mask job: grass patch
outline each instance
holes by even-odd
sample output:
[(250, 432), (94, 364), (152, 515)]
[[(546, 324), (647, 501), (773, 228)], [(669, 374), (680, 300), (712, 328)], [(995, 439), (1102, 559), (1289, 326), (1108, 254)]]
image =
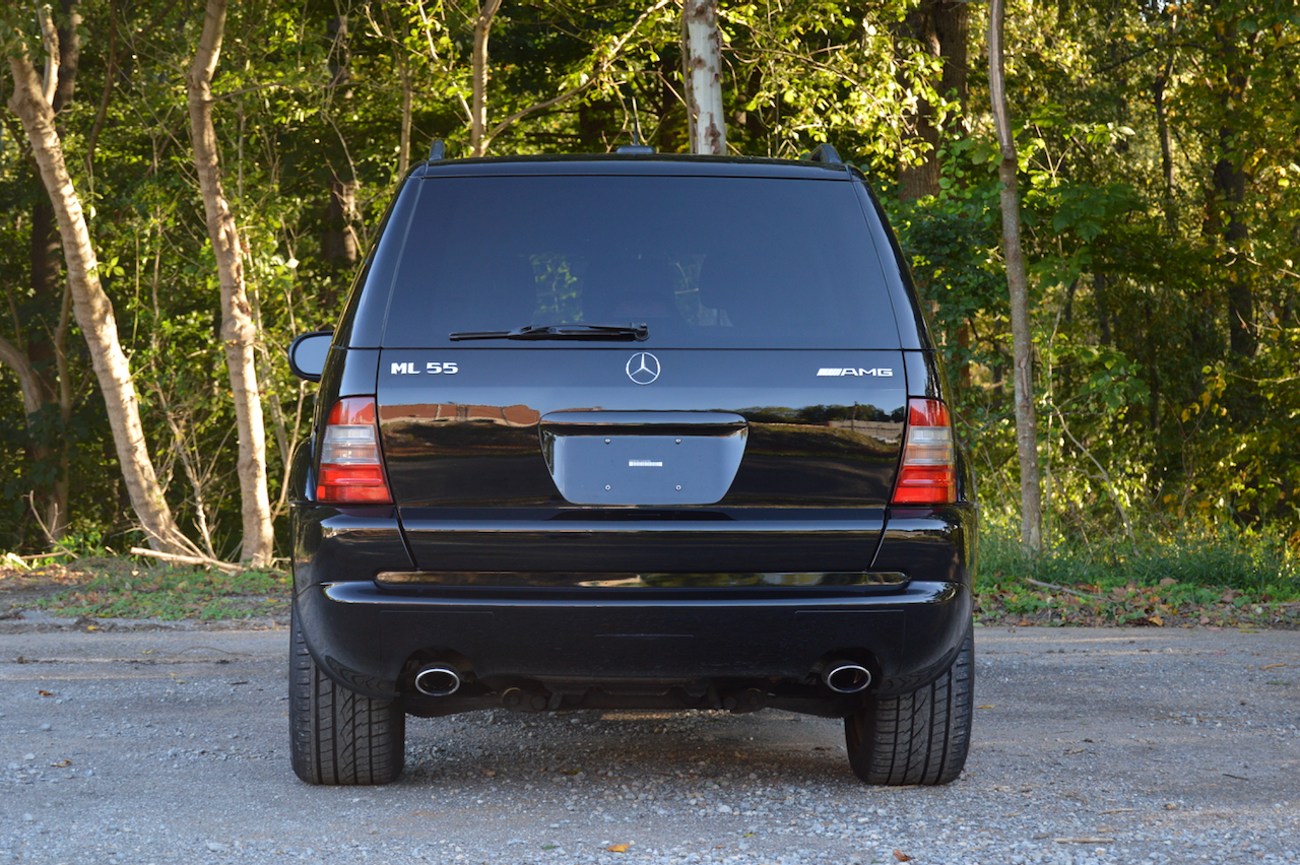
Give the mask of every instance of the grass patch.
[(290, 593), (289, 577), (274, 572), (248, 571), (233, 575), (201, 569), (172, 567), (159, 564), (144, 564), (124, 558), (79, 559), (70, 567), (83, 576), (74, 587), (35, 599), (31, 605), (59, 616), (78, 617), (177, 620), (188, 619), (211, 621), (269, 616), (287, 612)]
[[(1105, 625), (1267, 627), (1300, 628), (1300, 556), (1282, 541), (1241, 534), (1124, 539), (1108, 544), (1061, 544), (1037, 558), (1025, 555), (1014, 532), (995, 522), (984, 530), (976, 592), (976, 618), (983, 623), (1013, 625)], [(253, 570), (235, 575), (113, 556), (95, 556), (62, 563), (28, 563), (0, 558), (0, 619), (34, 607), (65, 617), (219, 621), (287, 615), (291, 593), (289, 576)]]
[(1027, 624), (1140, 625), (1300, 626), (1300, 566), (1284, 542), (1243, 534), (1128, 539), (1087, 547), (1065, 544), (1036, 557), (1026, 554), (1011, 533), (995, 528), (982, 538), (980, 574), (977, 589), (977, 617), (984, 622)]

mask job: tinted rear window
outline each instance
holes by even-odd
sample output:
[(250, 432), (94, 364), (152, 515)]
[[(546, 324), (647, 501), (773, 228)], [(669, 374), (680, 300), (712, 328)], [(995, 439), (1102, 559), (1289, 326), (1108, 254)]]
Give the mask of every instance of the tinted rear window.
[(524, 345), (535, 348), (574, 347), (573, 342), (451, 343), (449, 333), (559, 324), (648, 324), (648, 347), (847, 348), (897, 348), (899, 340), (888, 295), (860, 201), (852, 183), (774, 179), (622, 176), (442, 177), (421, 181), (420, 197), (400, 258), (383, 341), (389, 347)]

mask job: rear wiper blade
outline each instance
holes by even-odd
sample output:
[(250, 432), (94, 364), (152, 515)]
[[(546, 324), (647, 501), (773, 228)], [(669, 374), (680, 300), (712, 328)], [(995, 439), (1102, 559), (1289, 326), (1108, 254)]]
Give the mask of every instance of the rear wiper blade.
[(547, 325), (527, 325), (511, 330), (487, 331), (468, 331), (454, 332), (449, 335), (450, 341), (497, 339), (526, 340), (588, 340), (643, 341), (648, 338), (648, 326), (644, 323), (631, 323), (626, 325), (567, 324)]

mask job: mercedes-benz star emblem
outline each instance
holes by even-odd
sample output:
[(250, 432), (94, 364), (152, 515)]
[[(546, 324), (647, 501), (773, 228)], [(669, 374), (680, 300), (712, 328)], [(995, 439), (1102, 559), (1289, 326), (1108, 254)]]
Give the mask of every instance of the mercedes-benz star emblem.
[(638, 385), (648, 385), (653, 383), (659, 378), (661, 370), (660, 362), (656, 356), (647, 352), (640, 352), (632, 356), (627, 363), (626, 372), (631, 381)]

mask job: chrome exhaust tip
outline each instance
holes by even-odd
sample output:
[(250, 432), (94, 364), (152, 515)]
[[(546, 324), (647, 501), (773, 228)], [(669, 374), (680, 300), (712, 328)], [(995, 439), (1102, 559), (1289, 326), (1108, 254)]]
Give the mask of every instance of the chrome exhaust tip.
[(422, 694), (432, 697), (445, 697), (454, 694), (459, 688), (461, 684), (461, 678), (455, 670), (449, 667), (441, 665), (432, 665), (423, 668), (417, 672), (414, 681), (416, 689)]
[(854, 694), (859, 693), (869, 687), (872, 681), (872, 675), (869, 669), (859, 664), (841, 662), (829, 664), (823, 675), (823, 681), (827, 688), (839, 694)]

